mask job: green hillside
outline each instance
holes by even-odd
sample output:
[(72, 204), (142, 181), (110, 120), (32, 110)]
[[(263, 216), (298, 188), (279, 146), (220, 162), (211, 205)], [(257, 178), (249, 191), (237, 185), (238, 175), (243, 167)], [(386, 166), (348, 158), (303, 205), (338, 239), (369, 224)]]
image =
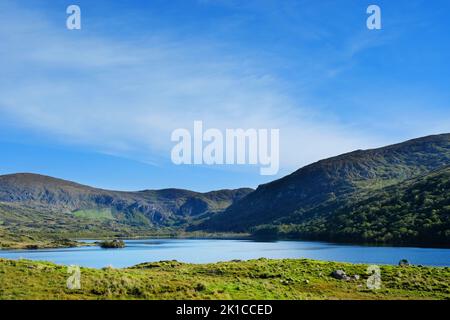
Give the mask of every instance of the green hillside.
[[(450, 164), (450, 134), (446, 134), (417, 139), (378, 149), (363, 151), (357, 151), (317, 162), (305, 167), (282, 179), (260, 186), (257, 190), (231, 206), (227, 210), (192, 229), (251, 231), (260, 236), (277, 234), (326, 240), (365, 241), (375, 241), (391, 243), (403, 242), (450, 243), (448, 236), (448, 210), (447, 206), (448, 190), (445, 188), (448, 168), (431, 175), (434, 170), (444, 168)], [(437, 229), (439, 233), (426, 237), (425, 233), (429, 231), (434, 233)], [(418, 201), (407, 193), (415, 191)], [(389, 199), (394, 191), (397, 199)], [(418, 203), (419, 199), (427, 199), (425, 203)], [(405, 185), (411, 185), (412, 190), (406, 189)], [(399, 205), (390, 204), (399, 200)]]
[(432, 173), (372, 192), (365, 200), (351, 201), (336, 210), (332, 214), (315, 217), (301, 221), (300, 217), (295, 215), (278, 220), (275, 224), (261, 226), (254, 228), (254, 234), (261, 236), (276, 236), (280, 237), (316, 239), (335, 241), (408, 244), (426, 245), (431, 244), (447, 246), (450, 242), (450, 168), (448, 166)]

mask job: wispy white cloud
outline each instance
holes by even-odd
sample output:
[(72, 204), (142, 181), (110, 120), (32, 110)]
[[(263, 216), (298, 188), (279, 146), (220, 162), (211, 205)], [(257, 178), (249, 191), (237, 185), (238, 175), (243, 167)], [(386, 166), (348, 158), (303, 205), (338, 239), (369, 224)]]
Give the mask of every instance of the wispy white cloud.
[(153, 34), (142, 35), (139, 40), (118, 40), (107, 36), (77, 34), (55, 25), (39, 12), (26, 10), (10, 4), (9, 8), (0, 12), (0, 23), (8, 28), (0, 28), (2, 47), (0, 51), (0, 68), (2, 75), (0, 82), (0, 114), (4, 120), (12, 121), (28, 129), (50, 135), (60, 142), (81, 144), (103, 151), (126, 154), (137, 154), (145, 160), (168, 159), (170, 155), (170, 132), (179, 127), (191, 128), (194, 120), (203, 120), (205, 126), (219, 128), (279, 128), (281, 136), (281, 165), (287, 171), (324, 157), (355, 149), (380, 145), (381, 141), (329, 117), (309, 112), (315, 107), (303, 104), (288, 94), (283, 81), (270, 72), (270, 68), (261, 68), (265, 61), (253, 61), (235, 49), (232, 54), (224, 54), (222, 50), (225, 44), (186, 38), (180, 39)]

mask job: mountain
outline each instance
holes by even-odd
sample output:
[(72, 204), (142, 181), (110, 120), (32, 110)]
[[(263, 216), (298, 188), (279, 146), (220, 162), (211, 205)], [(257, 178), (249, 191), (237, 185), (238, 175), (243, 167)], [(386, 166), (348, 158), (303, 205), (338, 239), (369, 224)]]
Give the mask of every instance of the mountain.
[[(268, 226), (311, 225), (311, 230), (301, 234), (321, 239), (330, 238), (334, 231), (340, 226), (337, 220), (343, 209), (350, 210), (356, 215), (365, 213), (361, 205), (362, 201), (370, 201), (371, 197), (381, 190), (386, 194), (391, 186), (399, 192), (407, 192), (401, 185), (412, 179), (427, 175), (450, 164), (450, 134), (442, 134), (411, 140), (406, 142), (372, 150), (360, 150), (323, 160), (304, 167), (288, 176), (267, 184), (259, 186), (256, 190), (232, 205), (223, 212), (190, 229), (204, 229), (214, 231), (249, 231), (258, 229), (263, 230)], [(316, 232), (312, 232), (313, 226), (324, 225), (329, 227), (318, 228)], [(355, 241), (363, 239), (361, 228), (357, 225), (362, 234), (354, 237)], [(445, 197), (447, 190), (434, 190)], [(428, 215), (432, 215), (431, 210)], [(325, 237), (326, 232), (329, 236)]]
[[(166, 226), (181, 225), (193, 219), (200, 219), (224, 210), (230, 205), (252, 191), (252, 189), (222, 190), (204, 193), (178, 189), (150, 190), (135, 192), (122, 192), (99, 189), (51, 177), (26, 173), (0, 176), (0, 209), (4, 208), (3, 220), (5, 220), (5, 212), (22, 211), (24, 216), (28, 216), (27, 212), (34, 211), (37, 215), (50, 214), (61, 214), (67, 218), (82, 218), (94, 220), (112, 220), (131, 225), (156, 226)], [(0, 221), (2, 216), (0, 211)]]
[(317, 236), (322, 232), (322, 237), (326, 237), (330, 240), (345, 241), (411, 243), (423, 244), (432, 243), (445, 245), (450, 243), (450, 165), (432, 172), (374, 192), (366, 199), (349, 204), (339, 209), (322, 225), (318, 223), (301, 226), (299, 231), (305, 235), (310, 231), (312, 236)]
[(255, 235), (267, 237), (280, 236), (289, 238), (357, 242), (404, 243), (450, 245), (450, 196), (449, 191), (450, 169), (450, 133), (414, 139), (406, 142), (372, 150), (360, 150), (323, 160), (304, 167), (283, 178), (260, 186), (256, 189), (221, 190), (205, 193), (177, 189), (147, 190), (136, 192), (121, 192), (100, 189), (46, 176), (31, 174), (17, 174), (0, 176), (0, 239), (9, 239), (12, 244), (18, 236), (22, 242), (29, 243), (33, 240), (26, 237), (59, 235), (81, 237), (107, 235), (128, 236), (158, 232), (200, 231), (213, 232), (251, 232)]
[(350, 201), (332, 212), (332, 214), (286, 223), (262, 225), (254, 228), (254, 235), (260, 237), (274, 237), (333, 241), (338, 242), (381, 243), (449, 246), (450, 242), (450, 165), (430, 173), (398, 184), (380, 189), (373, 192), (363, 200), (355, 201)]

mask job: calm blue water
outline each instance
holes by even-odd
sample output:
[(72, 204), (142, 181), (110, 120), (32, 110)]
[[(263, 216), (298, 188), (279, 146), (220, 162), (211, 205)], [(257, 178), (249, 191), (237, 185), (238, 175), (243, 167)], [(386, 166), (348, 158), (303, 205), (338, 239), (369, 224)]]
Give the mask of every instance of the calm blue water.
[(97, 247), (85, 247), (62, 249), (23, 250), (0, 250), (0, 258), (19, 259), (44, 260), (66, 265), (77, 265), (98, 268), (110, 265), (117, 268), (133, 266), (140, 263), (164, 260), (175, 260), (191, 263), (207, 263), (237, 259), (244, 260), (262, 258), (307, 258), (319, 260), (359, 263), (382, 264), (398, 264), (399, 260), (406, 259), (415, 264), (434, 266), (450, 266), (450, 249), (398, 247), (379, 247), (342, 245), (320, 242), (288, 241), (266, 242), (258, 242), (247, 240), (162, 239), (149, 239), (145, 240), (126, 240), (126, 247), (122, 249), (104, 249)]

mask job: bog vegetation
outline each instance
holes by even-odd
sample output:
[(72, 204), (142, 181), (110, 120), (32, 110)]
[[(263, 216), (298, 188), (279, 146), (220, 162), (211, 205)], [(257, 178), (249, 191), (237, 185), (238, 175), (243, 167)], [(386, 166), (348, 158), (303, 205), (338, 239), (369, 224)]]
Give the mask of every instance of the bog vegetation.
[[(102, 269), (81, 268), (80, 289), (71, 290), (67, 288), (68, 267), (45, 262), (35, 262), (23, 260), (16, 261), (0, 259), (0, 299), (450, 299), (450, 268), (439, 268), (415, 266), (381, 266), (381, 289), (375, 290), (367, 288), (367, 265), (354, 265), (350, 264), (307, 260), (271, 260), (263, 259), (247, 261), (235, 261), (210, 264), (186, 264), (175, 261), (167, 261), (141, 264), (127, 269), (116, 269), (109, 267)], [(347, 281), (333, 278), (332, 273), (337, 270), (343, 270), (352, 279)]]

